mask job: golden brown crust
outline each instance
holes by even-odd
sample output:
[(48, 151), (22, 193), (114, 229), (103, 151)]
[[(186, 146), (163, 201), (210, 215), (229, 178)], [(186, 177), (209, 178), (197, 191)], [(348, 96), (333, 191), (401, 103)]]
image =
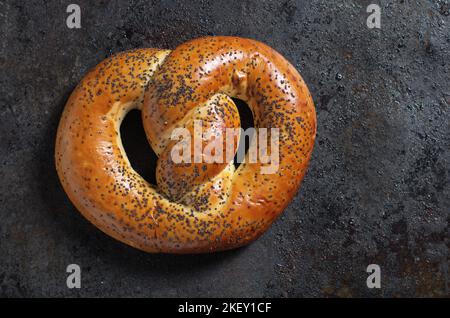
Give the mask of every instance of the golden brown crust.
[[(83, 79), (68, 100), (58, 129), (55, 158), (58, 173), (66, 193), (83, 215), (104, 232), (123, 242), (147, 252), (196, 253), (230, 249), (247, 244), (261, 235), (284, 209), (296, 193), (304, 176), (312, 152), (316, 130), (316, 120), (313, 102), (306, 85), (296, 70), (279, 54), (267, 46), (254, 40), (231, 37), (205, 37), (184, 43), (171, 52), (157, 49), (142, 49), (121, 53), (102, 62)], [(254, 115), (255, 127), (280, 128), (280, 159), (278, 172), (271, 174), (260, 174), (261, 163), (242, 163), (235, 172), (232, 162), (204, 169), (206, 173), (188, 183), (187, 192), (170, 191), (170, 185), (182, 181), (178, 168), (159, 163), (159, 188), (148, 183), (132, 169), (121, 144), (119, 127), (124, 116), (132, 108), (142, 109), (144, 127), (150, 143), (162, 160), (170, 146), (170, 133), (174, 127), (189, 127), (188, 120), (194, 118), (195, 111), (215, 98), (220, 98), (220, 107), (229, 107), (228, 114), (217, 128), (239, 126), (239, 120), (235, 115), (234, 105), (225, 95), (243, 99), (248, 103)], [(170, 182), (163, 186), (168, 177)]]

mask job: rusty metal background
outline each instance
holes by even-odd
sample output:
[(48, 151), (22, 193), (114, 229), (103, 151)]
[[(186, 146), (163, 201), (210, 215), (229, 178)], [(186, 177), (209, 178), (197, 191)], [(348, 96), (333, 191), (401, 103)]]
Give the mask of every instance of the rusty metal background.
[[(449, 296), (450, 126), (450, 32), (449, 0), (373, 1), (381, 5), (381, 29), (368, 29), (366, 8), (372, 1), (259, 1), (78, 1), (0, 1), (1, 48), (0, 101), (0, 296), (254, 296), (258, 297), (339, 296), (399, 297), (406, 296)], [(68, 96), (85, 72), (112, 53), (135, 47), (173, 48), (186, 40), (203, 35), (234, 35), (258, 39), (277, 49), (299, 69), (309, 86), (316, 103), (318, 118), (318, 136), (310, 169), (298, 194), (283, 215), (263, 237), (250, 246), (225, 253), (194, 256), (148, 255), (110, 239), (87, 222), (70, 203), (57, 179), (53, 159), (56, 126)], [(153, 167), (148, 150), (139, 151), (143, 135), (137, 119), (127, 118), (127, 142), (137, 164), (150, 175)], [(66, 286), (66, 266), (73, 262), (82, 267), (82, 289), (70, 291)], [(82, 28), (78, 30), (66, 28), (66, 6), (73, 2), (81, 6)], [(382, 273), (382, 289), (368, 289), (366, 267), (370, 263), (380, 264)]]

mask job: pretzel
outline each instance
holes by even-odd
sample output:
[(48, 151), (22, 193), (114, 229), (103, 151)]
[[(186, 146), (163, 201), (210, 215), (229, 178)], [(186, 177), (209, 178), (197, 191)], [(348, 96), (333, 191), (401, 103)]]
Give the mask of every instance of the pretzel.
[[(306, 84), (292, 65), (273, 49), (257, 41), (235, 37), (204, 37), (183, 43), (172, 51), (148, 48), (128, 51), (111, 56), (98, 65), (86, 75), (72, 93), (66, 105), (58, 128), (55, 153), (56, 168), (65, 191), (78, 210), (92, 223), (105, 233), (126, 244), (150, 253), (200, 253), (232, 249), (249, 243), (263, 234), (294, 197), (305, 174), (312, 151), (316, 132), (316, 118), (314, 105)], [(277, 169), (272, 173), (262, 173), (263, 168), (271, 165), (259, 159), (255, 162), (243, 161), (236, 170), (232, 160), (221, 163), (187, 163), (177, 164), (171, 161), (171, 150), (178, 141), (171, 138), (174, 129), (181, 128), (191, 131), (196, 120), (202, 120), (206, 126), (221, 134), (228, 128), (240, 128), (239, 114), (231, 97), (241, 99), (249, 105), (254, 117), (255, 128), (277, 128), (279, 135)], [(148, 184), (131, 166), (121, 142), (120, 125), (126, 114), (133, 109), (140, 109), (147, 139), (159, 158), (156, 169), (157, 185)], [(222, 149), (236, 153), (236, 146)], [(201, 136), (200, 145), (206, 144), (206, 139)], [(240, 135), (232, 137), (235, 143)]]

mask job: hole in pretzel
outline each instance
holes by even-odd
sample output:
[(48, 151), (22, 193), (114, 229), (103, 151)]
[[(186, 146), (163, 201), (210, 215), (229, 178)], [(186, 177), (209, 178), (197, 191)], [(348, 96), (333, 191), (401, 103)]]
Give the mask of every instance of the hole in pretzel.
[[(241, 128), (245, 130), (248, 128), (254, 128), (254, 121), (252, 112), (247, 103), (242, 100), (236, 98), (232, 98), (238, 109), (241, 123)], [(243, 146), (246, 154), (249, 148), (250, 142), (249, 138), (240, 138), (238, 149), (242, 149)], [(237, 153), (234, 158), (234, 165), (236, 169), (240, 166), (240, 162), (238, 162), (237, 157)]]
[(142, 122), (141, 111), (136, 109), (133, 109), (125, 116), (120, 127), (121, 137), (123, 146), (132, 167), (139, 174), (148, 182), (154, 185), (156, 184), (156, 165), (158, 157), (153, 150), (147, 140)]

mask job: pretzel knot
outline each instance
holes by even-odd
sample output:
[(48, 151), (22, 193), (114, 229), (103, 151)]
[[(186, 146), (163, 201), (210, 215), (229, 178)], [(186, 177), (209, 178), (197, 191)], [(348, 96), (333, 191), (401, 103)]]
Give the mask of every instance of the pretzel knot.
[[(248, 243), (260, 236), (291, 201), (302, 181), (312, 152), (316, 130), (316, 120), (313, 102), (306, 85), (294, 67), (273, 49), (257, 41), (233, 37), (206, 37), (185, 42), (174, 50), (142, 49), (124, 52), (106, 59), (85, 76), (67, 102), (58, 130), (55, 155), (57, 171), (63, 186), (70, 199), (83, 215), (104, 232), (125, 243), (148, 252), (189, 253), (208, 252), (234, 248)], [(140, 109), (147, 139), (158, 156), (156, 171), (157, 185), (148, 184), (131, 166), (121, 143), (120, 124), (127, 112), (135, 108)], [(249, 149), (242, 164), (236, 170), (233, 161), (241, 135), (239, 113), (231, 97), (244, 100), (252, 110), (256, 135), (251, 138)]]

